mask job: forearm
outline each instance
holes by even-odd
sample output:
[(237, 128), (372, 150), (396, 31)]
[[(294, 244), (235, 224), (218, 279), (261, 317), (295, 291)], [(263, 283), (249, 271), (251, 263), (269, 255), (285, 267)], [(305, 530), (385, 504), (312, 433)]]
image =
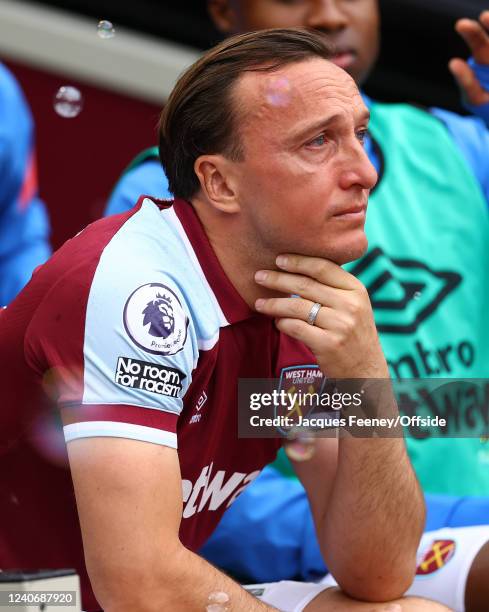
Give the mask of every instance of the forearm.
[[(136, 581), (131, 580), (131, 584), (121, 581), (112, 596), (108, 597), (104, 607), (105, 612), (158, 612), (164, 608), (177, 612), (201, 612), (212, 603), (219, 603), (210, 598), (211, 594), (224, 593), (229, 597), (228, 607), (237, 612), (268, 612), (276, 609), (263, 603), (248, 593), (237, 583), (202, 558), (181, 546), (171, 558), (171, 567), (162, 568), (158, 575), (154, 567), (149, 568), (145, 577), (140, 575)], [(121, 584), (126, 584), (126, 588), (121, 588)], [(222, 607), (227, 609), (225, 603)]]
[(414, 575), (416, 552), (424, 525), (424, 503), (421, 491), (407, 455), (403, 438), (372, 439), (342, 438), (339, 443), (339, 449), (337, 473), (325, 516), (321, 523), (320, 541), (326, 564), (344, 589), (353, 596), (366, 599), (387, 599), (400, 596), (409, 585)]
[(178, 536), (182, 518), (182, 488), (177, 450), (170, 447), (127, 439), (95, 437), (68, 442), (68, 450), (72, 477), (74, 483), (81, 529), (86, 567), (96, 599), (105, 612), (160, 612), (164, 610), (179, 612), (203, 612), (210, 603), (209, 596), (216, 591), (228, 593), (231, 608), (238, 612), (265, 612), (273, 609), (261, 603), (229, 578), (183, 546)]

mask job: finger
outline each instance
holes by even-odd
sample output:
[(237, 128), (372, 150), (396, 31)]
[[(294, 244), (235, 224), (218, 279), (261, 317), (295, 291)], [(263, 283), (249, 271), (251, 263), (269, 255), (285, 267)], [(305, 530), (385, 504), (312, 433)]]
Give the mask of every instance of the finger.
[(353, 289), (357, 287), (359, 282), (355, 277), (344, 270), (337, 264), (331, 261), (325, 259), (292, 254), (284, 254), (278, 256), (276, 260), (277, 266), (282, 269), (295, 274), (302, 274), (308, 277), (312, 277), (322, 284), (341, 289)]
[(297, 274), (292, 274), (285, 272), (266, 270), (260, 270), (255, 275), (255, 279), (257, 283), (268, 288), (290, 295), (297, 295), (308, 300), (335, 308), (339, 308), (343, 302), (342, 296), (338, 295), (339, 290), (320, 283), (313, 278)]
[(474, 58), (478, 63), (485, 64), (489, 64), (489, 36), (482, 24), (474, 20), (464, 18), (457, 21), (455, 25), (455, 29), (468, 45)]
[(330, 348), (334, 348), (335, 344), (335, 336), (334, 332), (328, 331), (309, 324), (299, 319), (291, 318), (281, 318), (276, 321), (276, 325), (277, 329), (292, 338), (302, 342), (316, 355), (323, 353)]
[(481, 85), (476, 75), (470, 66), (463, 59), (455, 58), (449, 62), (449, 68), (462, 92), (464, 99), (472, 105), (477, 106), (489, 102), (489, 93)]
[[(270, 298), (268, 299), (260, 299), (255, 302), (255, 306), (256, 310), (263, 314), (276, 318), (292, 318), (301, 320), (312, 326), (308, 321), (309, 315), (314, 305), (312, 301), (300, 298)], [(314, 322), (314, 326), (324, 329), (332, 329), (336, 320), (335, 311), (328, 307), (322, 306), (318, 312)]]
[(486, 10), (482, 11), (479, 17), (479, 20), (484, 28), (488, 31), (489, 31), (489, 10)]

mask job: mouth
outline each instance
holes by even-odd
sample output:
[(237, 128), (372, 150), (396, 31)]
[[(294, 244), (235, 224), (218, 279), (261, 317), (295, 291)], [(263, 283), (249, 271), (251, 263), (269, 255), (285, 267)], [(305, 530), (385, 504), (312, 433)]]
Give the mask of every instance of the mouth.
[(366, 205), (360, 205), (358, 206), (353, 206), (336, 213), (333, 217), (340, 220), (351, 221), (364, 221), (366, 214)]
[(353, 50), (349, 49), (341, 50), (337, 49), (333, 56), (331, 58), (331, 62), (344, 70), (348, 70), (353, 64), (356, 58), (356, 54)]

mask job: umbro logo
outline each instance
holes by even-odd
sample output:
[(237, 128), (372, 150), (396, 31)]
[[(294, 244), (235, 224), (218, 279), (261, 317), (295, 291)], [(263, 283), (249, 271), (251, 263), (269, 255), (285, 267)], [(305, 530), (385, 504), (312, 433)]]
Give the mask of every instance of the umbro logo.
[(199, 398), (194, 407), (194, 408), (197, 412), (193, 415), (189, 421), (189, 425), (190, 424), (196, 423), (200, 421), (202, 416), (200, 412), (201, 409), (206, 402), (208, 398), (205, 389), (201, 394)]
[(444, 270), (433, 270), (423, 262), (410, 259), (397, 259), (388, 257), (381, 248), (377, 247), (370, 251), (349, 270), (362, 281), (368, 291), (374, 311), (376, 325), (379, 332), (398, 334), (410, 334), (416, 331), (420, 324), (435, 312), (446, 297), (455, 290), (462, 280), (462, 276), (456, 272)]
[(200, 411), (203, 405), (204, 405), (207, 400), (207, 395), (205, 391), (205, 389), (200, 396), (195, 406), (196, 411)]

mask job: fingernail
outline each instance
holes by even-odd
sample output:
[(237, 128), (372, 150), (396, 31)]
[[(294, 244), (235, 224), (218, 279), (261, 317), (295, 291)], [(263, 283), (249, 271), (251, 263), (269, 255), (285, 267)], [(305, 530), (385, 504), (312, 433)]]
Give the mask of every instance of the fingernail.
[(280, 267), (284, 267), (286, 266), (288, 261), (288, 257), (284, 255), (279, 255), (276, 259), (276, 264)]
[(384, 608), (384, 612), (402, 612), (402, 608), (401, 605), (397, 604), (391, 604)]
[(263, 306), (264, 307), (266, 300), (264, 299), (257, 299), (255, 303), (255, 306), (256, 310), (262, 310)]
[(255, 279), (258, 283), (259, 282), (265, 281), (268, 275), (269, 274), (265, 271), (262, 270), (255, 273)]

